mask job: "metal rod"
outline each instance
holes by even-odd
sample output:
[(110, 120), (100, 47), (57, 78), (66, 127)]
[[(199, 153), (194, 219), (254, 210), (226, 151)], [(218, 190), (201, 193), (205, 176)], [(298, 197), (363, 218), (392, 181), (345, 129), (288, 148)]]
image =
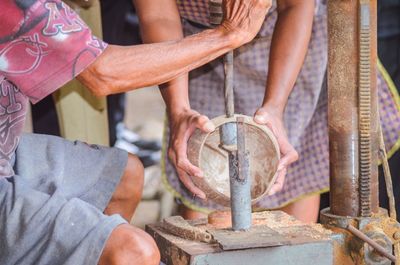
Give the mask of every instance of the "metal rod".
[(363, 241), (365, 242), (375, 249), (378, 253), (392, 261), (392, 262), (396, 262), (396, 257), (390, 253), (387, 252), (387, 250), (377, 243), (370, 238), (361, 231), (351, 225), (348, 225), (347, 229), (353, 234)]
[(234, 59), (234, 55), (233, 51), (229, 51), (224, 57), (224, 61), (225, 81), (224, 91), (225, 105), (225, 110), (227, 118), (233, 117), (234, 113), (234, 90), (233, 86), (234, 78), (234, 67), (233, 63)]
[(392, 219), (397, 220), (397, 215), (395, 205), (395, 200), (394, 196), (392, 178), (388, 161), (382, 130), (382, 128), (380, 128), (380, 160), (381, 158), (384, 174), (385, 184), (388, 197), (389, 205), (389, 215)]
[(237, 125), (237, 150), (236, 155), (237, 161), (233, 159), (234, 163), (230, 165), (230, 184), (232, 219), (232, 229), (236, 231), (239, 230), (249, 230), (252, 224), (251, 191), (251, 184), (249, 162), (249, 154), (246, 150), (245, 139), (245, 126), (243, 118), (238, 118), (236, 125)]
[(370, 20), (371, 14), (369, 1), (361, 0), (359, 7), (359, 77), (358, 84), (359, 90), (358, 94), (359, 126), (359, 137), (360, 141), (359, 145), (360, 169), (360, 215), (363, 217), (370, 217), (372, 213), (371, 208), (371, 179), (372, 159), (371, 136), (371, 53), (370, 55), (371, 47)]
[(370, 190), (371, 194), (371, 213), (379, 213), (379, 145), (379, 137), (380, 139), (379, 130), (379, 117), (377, 109), (378, 109), (378, 98), (377, 75), (377, 30), (377, 0), (373, 1), (369, 1), (370, 9), (370, 43), (371, 73), (371, 132), (371, 148), (372, 152), (371, 161), (372, 161)]
[[(395, 201), (393, 189), (392, 177), (389, 165), (388, 160), (385, 144), (383, 134), (382, 128), (379, 117), (378, 119), (379, 124), (380, 144), (380, 150), (379, 152), (383, 167), (385, 182), (386, 189), (389, 203), (389, 215), (393, 220), (397, 220), (397, 214), (395, 205)], [(400, 242), (395, 242), (394, 247), (394, 252), (396, 259), (395, 265), (396, 264), (400, 264)], [(378, 112), (378, 118), (379, 116), (379, 110)]]
[[(228, 151), (229, 157), (230, 194), (231, 202), (232, 229), (236, 231), (239, 230), (248, 230), (251, 226), (251, 185), (250, 181), (249, 156), (245, 149), (245, 133), (243, 121), (239, 121), (236, 123), (229, 123), (222, 126), (220, 130), (221, 142), (221, 147)], [(225, 78), (224, 87), (225, 113), (227, 118), (233, 117), (234, 113), (234, 53), (231, 51), (224, 56), (224, 68)], [(211, 25), (219, 25), (222, 21), (223, 17), (222, 4), (222, 0), (209, 0), (210, 22)]]

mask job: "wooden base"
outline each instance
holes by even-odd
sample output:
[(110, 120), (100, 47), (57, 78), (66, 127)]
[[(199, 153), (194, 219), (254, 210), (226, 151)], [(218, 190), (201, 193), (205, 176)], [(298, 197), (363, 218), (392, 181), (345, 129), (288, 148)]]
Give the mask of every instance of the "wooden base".
[[(216, 242), (211, 244), (187, 240), (181, 238), (170, 234), (164, 227), (162, 223), (153, 224), (146, 227), (146, 231), (154, 238), (161, 252), (162, 262), (168, 265), (241, 265), (245, 264), (260, 265), (270, 264), (279, 265), (286, 265), (333, 264), (333, 244), (330, 238), (331, 232), (318, 225), (307, 225), (295, 220), (282, 212), (277, 211), (257, 214), (259, 223), (253, 226), (252, 230), (245, 232), (233, 232), (226, 229), (214, 229), (211, 227), (205, 227), (206, 230), (213, 235)], [(264, 221), (260, 219), (261, 214), (265, 216)], [(194, 225), (202, 222), (194, 221)]]

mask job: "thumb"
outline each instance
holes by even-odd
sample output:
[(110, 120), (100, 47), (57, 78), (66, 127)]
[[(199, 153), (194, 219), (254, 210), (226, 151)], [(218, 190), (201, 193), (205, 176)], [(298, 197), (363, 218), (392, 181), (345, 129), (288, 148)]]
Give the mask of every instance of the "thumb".
[(196, 127), (204, 132), (208, 133), (212, 132), (216, 129), (214, 124), (208, 117), (204, 115), (199, 115), (201, 116), (196, 117), (195, 121), (195, 125)]
[(268, 121), (268, 112), (264, 110), (261, 108), (257, 110), (254, 116), (254, 121), (259, 124), (266, 124)]

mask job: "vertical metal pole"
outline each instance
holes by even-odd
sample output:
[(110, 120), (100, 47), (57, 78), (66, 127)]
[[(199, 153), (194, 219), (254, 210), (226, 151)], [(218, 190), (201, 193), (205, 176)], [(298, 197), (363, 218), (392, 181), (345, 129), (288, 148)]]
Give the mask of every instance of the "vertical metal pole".
[(370, 52), (371, 48), (370, 33), (370, 28), (371, 24), (370, 17), (371, 12), (369, 4), (369, 1), (361, 0), (359, 7), (359, 122), (360, 154), (360, 215), (363, 217), (367, 217), (371, 216), (371, 174), (372, 162), (371, 135), (371, 56)]
[(358, 102), (357, 85), (358, 81), (357, 72), (358, 61), (357, 18), (357, 1), (328, 0), (328, 71), (327, 75), (328, 87), (328, 116), (329, 136), (330, 158), (330, 202), (331, 212), (336, 215), (354, 217), (359, 215), (359, 197), (358, 188), (359, 176), (358, 163), (359, 159), (358, 152), (359, 148), (358, 143)]
[(377, 116), (375, 111), (377, 106), (376, 81), (376, 1), (353, 1), (331, 0), (328, 3), (328, 55), (329, 59), (328, 70), (328, 116), (330, 147), (330, 158), (331, 212), (336, 215), (357, 217), (358, 216), (369, 216), (373, 213), (378, 211), (378, 180), (377, 176), (378, 134)]
[(371, 94), (371, 140), (371, 164), (372, 162), (371, 171), (370, 191), (371, 195), (371, 213), (379, 213), (379, 174), (378, 170), (380, 134), (379, 127), (380, 127), (379, 116), (378, 112), (375, 110), (379, 109), (378, 105), (377, 70), (377, 0), (368, 1), (370, 8), (370, 62), (371, 84), (370, 88)]
[(231, 174), (231, 167), (230, 170), (230, 190), (231, 194), (232, 224), (233, 230), (246, 230), (250, 228), (252, 224), (251, 194), (251, 180), (250, 176), (249, 153), (246, 149), (245, 137), (246, 129), (243, 117), (237, 117), (237, 148), (238, 150), (236, 155), (237, 159), (237, 170), (233, 169)]
[[(232, 229), (236, 231), (239, 230), (248, 230), (251, 226), (251, 189), (249, 163), (248, 155), (245, 151), (245, 131), (243, 121), (236, 123), (229, 123), (222, 126), (220, 131), (221, 139), (221, 144), (224, 149), (228, 151), (229, 155), (230, 196), (231, 200)], [(234, 57), (233, 50), (224, 56), (225, 85), (224, 87), (225, 107), (226, 117), (229, 118), (234, 115), (234, 88), (233, 90), (234, 74), (233, 63)], [(210, 21), (212, 25), (217, 25), (221, 23), (223, 16), (221, 0), (209, 1), (210, 11)]]

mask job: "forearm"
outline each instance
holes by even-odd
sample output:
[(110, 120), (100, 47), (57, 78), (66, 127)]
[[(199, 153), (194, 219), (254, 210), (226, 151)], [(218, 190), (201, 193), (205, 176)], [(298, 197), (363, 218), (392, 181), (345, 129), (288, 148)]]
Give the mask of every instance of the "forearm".
[(124, 47), (109, 45), (102, 54), (97, 60), (78, 76), (79, 80), (95, 94), (100, 96), (127, 91), (142, 87), (164, 83), (205, 64), (235, 48), (251, 41), (259, 30), (271, 5), (271, 0), (224, 0), (224, 20), (221, 25), (214, 29), (206, 30), (200, 33), (180, 40), (161, 43)]
[(237, 46), (238, 40), (234, 35), (225, 32), (221, 27), (217, 29), (207, 30), (203, 32), (178, 41), (124, 47), (120, 46), (109, 45), (98, 59), (83, 72), (79, 75), (78, 79), (88, 87), (95, 95), (102, 96), (124, 92), (143, 87), (161, 84), (169, 81), (202, 65), (222, 55)]
[[(302, 66), (308, 47), (311, 34), (314, 8), (314, 4), (302, 4), (294, 7), (284, 9), (279, 14), (272, 40), (269, 61), (269, 69), (265, 96), (263, 106), (267, 106), (271, 107), (280, 113), (283, 113), (285, 107), (289, 96), (292, 90)], [(307, 1), (312, 3), (315, 1)]]
[[(183, 38), (183, 32), (179, 12), (175, 0), (161, 0), (154, 2), (148, 2), (148, 0), (134, 0), (138, 13), (141, 29), (141, 35), (144, 43), (157, 43), (167, 41), (179, 40)], [(188, 94), (188, 74), (186, 73), (166, 83), (160, 85), (160, 92), (166, 104), (168, 114), (171, 115), (190, 109)]]

